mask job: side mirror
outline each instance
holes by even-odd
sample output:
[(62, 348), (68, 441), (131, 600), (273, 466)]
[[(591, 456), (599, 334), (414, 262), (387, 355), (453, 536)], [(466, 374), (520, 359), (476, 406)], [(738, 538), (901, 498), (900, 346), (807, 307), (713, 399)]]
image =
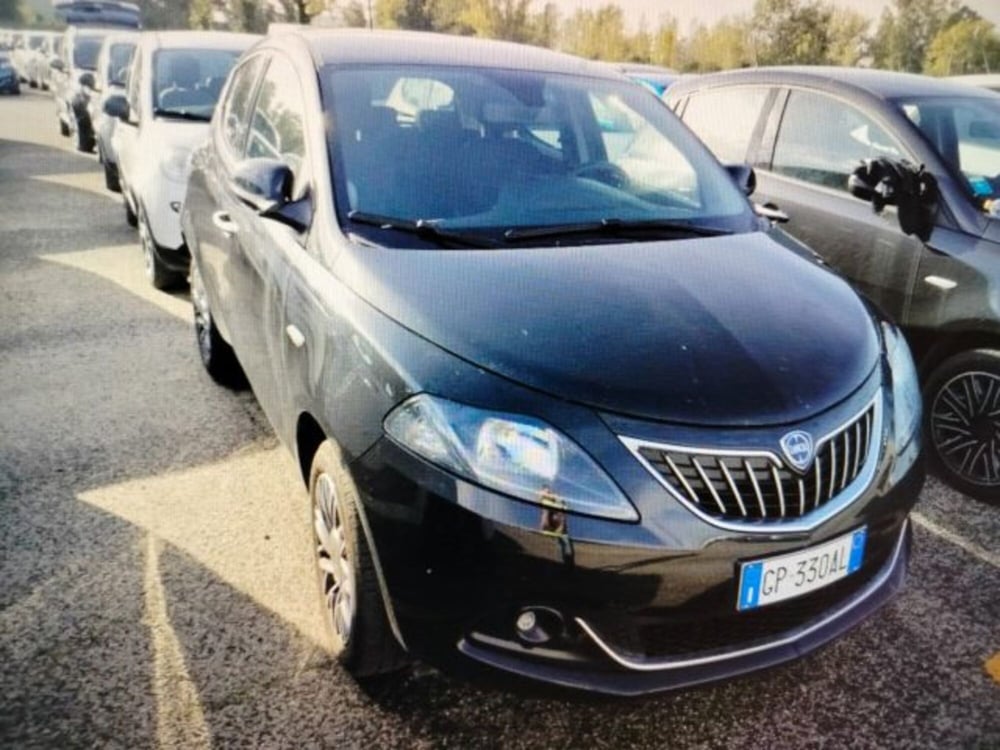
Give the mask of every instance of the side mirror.
[(726, 170), (745, 195), (749, 196), (754, 193), (756, 186), (756, 178), (754, 170), (749, 164), (744, 163), (742, 164), (730, 164), (724, 165)]
[(932, 174), (926, 172), (923, 165), (917, 167), (904, 160), (893, 160), (881, 158), (865, 160), (848, 178), (848, 190), (857, 197), (871, 202), (874, 212), (879, 213), (888, 205), (898, 206), (898, 219), (901, 230), (908, 235), (915, 235), (924, 241), (928, 240), (932, 231), (939, 200), (939, 193), (936, 180)]
[(61, 72), (65, 72), (65, 65), (62, 59), (58, 57), (53, 57), (50, 61), (50, 66), (53, 70)]
[(260, 216), (278, 221), (301, 231), (308, 227), (312, 218), (312, 202), (309, 194), (297, 199), (293, 195), (295, 176), (291, 168), (284, 161), (268, 158), (253, 158), (245, 161), (237, 166), (232, 179), (232, 188), (237, 198), (257, 212)]
[(103, 112), (109, 116), (122, 121), (127, 121), (130, 109), (129, 104), (125, 96), (121, 95), (114, 95), (109, 97), (104, 101), (103, 108)]
[(95, 87), (96, 83), (94, 74), (88, 71), (81, 74), (78, 80), (80, 85), (84, 87), (92, 89)]

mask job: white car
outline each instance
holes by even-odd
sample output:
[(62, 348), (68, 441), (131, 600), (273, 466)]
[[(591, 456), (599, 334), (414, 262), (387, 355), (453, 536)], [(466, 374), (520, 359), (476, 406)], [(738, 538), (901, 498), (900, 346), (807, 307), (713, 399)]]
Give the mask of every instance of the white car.
[(139, 228), (147, 275), (156, 288), (164, 289), (185, 281), (191, 257), (181, 235), (180, 212), (185, 196), (191, 151), (208, 136), (210, 119), (227, 76), (241, 53), (261, 38), (255, 35), (202, 31), (141, 32), (129, 72), (126, 95), (109, 97), (104, 106), (105, 112), (120, 119), (111, 141), (118, 158), (118, 173), (128, 223)]
[(949, 77), (948, 80), (994, 91), (1000, 92), (1000, 74), (996, 73), (989, 73), (987, 74), (974, 74), (954, 76)]
[(88, 106), (95, 136), (98, 159), (104, 170), (106, 188), (113, 192), (120, 192), (118, 173), (117, 154), (114, 149), (112, 139), (118, 120), (104, 113), (104, 102), (112, 96), (125, 94), (128, 70), (139, 36), (137, 32), (115, 32), (105, 38), (98, 56), (95, 77), (94, 95), (89, 99)]

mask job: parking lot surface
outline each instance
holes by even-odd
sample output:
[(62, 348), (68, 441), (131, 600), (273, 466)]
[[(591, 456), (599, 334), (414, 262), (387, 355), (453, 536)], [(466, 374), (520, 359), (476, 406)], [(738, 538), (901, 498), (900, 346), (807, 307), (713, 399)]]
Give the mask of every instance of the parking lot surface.
[(211, 382), (198, 361), (187, 294), (156, 292), (145, 279), (135, 232), (126, 226), (119, 196), (106, 192), (97, 163), (58, 135), (54, 103), (41, 93), (0, 98), (0, 581), (0, 747), (201, 747), (808, 748), (1000, 748), (1000, 509), (973, 502), (930, 480), (916, 509), (914, 555), (906, 591), (887, 608), (839, 641), (800, 661), (728, 683), (627, 701), (458, 679), (421, 665), (362, 689), (331, 661), (325, 649), (310, 560), (306, 495), (290, 455), (276, 440), (251, 392), (224, 391)]

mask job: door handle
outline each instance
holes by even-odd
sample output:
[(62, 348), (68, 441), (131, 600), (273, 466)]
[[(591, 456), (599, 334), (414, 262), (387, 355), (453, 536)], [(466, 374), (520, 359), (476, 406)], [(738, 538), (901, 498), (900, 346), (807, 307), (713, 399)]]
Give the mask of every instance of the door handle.
[(287, 336), (295, 348), (300, 348), (304, 345), (306, 340), (304, 335), (296, 325), (290, 323), (285, 330)]
[(216, 227), (228, 236), (230, 236), (238, 233), (239, 227), (230, 217), (227, 211), (218, 211), (212, 214), (212, 220)]

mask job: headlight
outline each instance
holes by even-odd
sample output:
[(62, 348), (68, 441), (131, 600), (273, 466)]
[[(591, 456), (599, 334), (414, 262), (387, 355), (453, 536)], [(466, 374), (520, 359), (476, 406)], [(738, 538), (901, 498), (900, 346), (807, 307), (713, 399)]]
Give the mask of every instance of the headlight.
[(179, 147), (174, 147), (167, 150), (160, 162), (161, 168), (165, 176), (170, 180), (176, 182), (186, 182), (189, 172), (189, 162), (191, 154), (191, 150)]
[(902, 335), (896, 327), (888, 324), (883, 324), (886, 353), (891, 371), (893, 394), (895, 439), (897, 452), (902, 452), (907, 446), (920, 428), (922, 417), (922, 400), (917, 373), (909, 348)]
[(568, 438), (540, 420), (525, 416), (481, 410), (421, 393), (400, 405), (385, 420), (385, 430), (395, 441), (424, 458), (460, 476), (528, 502), (616, 520), (633, 521), (639, 519), (636, 510), (618, 488), (587, 454)]

